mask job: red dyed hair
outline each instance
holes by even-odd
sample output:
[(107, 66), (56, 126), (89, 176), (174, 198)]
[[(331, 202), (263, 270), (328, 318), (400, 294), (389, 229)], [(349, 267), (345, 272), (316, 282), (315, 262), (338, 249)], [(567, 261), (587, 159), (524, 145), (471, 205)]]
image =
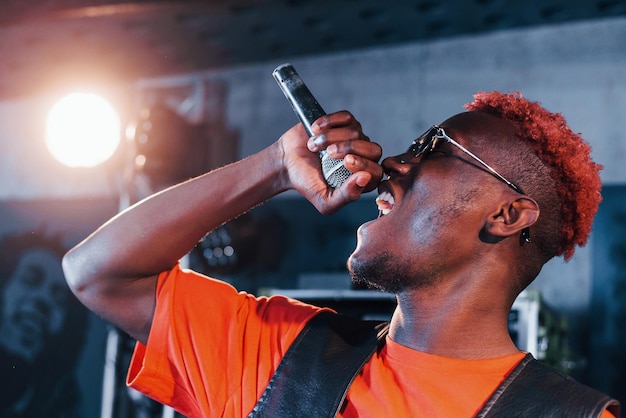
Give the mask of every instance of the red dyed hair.
[(592, 226), (593, 219), (601, 200), (601, 181), (599, 172), (603, 167), (590, 159), (591, 148), (580, 135), (572, 132), (561, 114), (549, 112), (537, 102), (528, 101), (518, 92), (508, 94), (497, 92), (479, 92), (474, 97), (474, 101), (464, 106), (469, 110), (483, 111), (509, 121), (518, 127), (518, 135), (536, 154), (541, 161), (549, 168), (561, 206), (560, 241), (556, 255), (564, 255), (566, 260), (570, 259), (574, 252), (575, 245), (582, 246), (586, 243)]

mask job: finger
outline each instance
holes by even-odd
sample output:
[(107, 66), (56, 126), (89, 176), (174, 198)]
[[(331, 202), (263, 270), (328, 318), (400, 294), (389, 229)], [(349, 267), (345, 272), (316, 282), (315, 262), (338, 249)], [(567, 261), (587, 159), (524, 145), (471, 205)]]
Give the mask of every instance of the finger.
[(378, 177), (382, 178), (384, 171), (383, 167), (376, 162), (353, 154), (349, 154), (344, 157), (343, 161), (346, 168), (353, 173), (364, 171), (371, 173), (374, 178)]
[(377, 162), (379, 161), (382, 155), (382, 149), (379, 144), (372, 142), (359, 140), (344, 141), (337, 143), (330, 144), (326, 149), (330, 157), (337, 159), (342, 159), (347, 155), (352, 154), (363, 157), (372, 161)]
[(359, 126), (353, 125), (345, 125), (347, 126), (338, 127), (328, 130), (323, 131), (329, 144), (343, 141), (347, 141), (351, 140), (353, 141), (360, 140), (368, 142), (371, 140), (366, 134), (365, 135)]
[(370, 176), (367, 183), (359, 183), (360, 186), (364, 187), (366, 193), (367, 192), (372, 190), (378, 186), (384, 175), (384, 171), (383, 167), (374, 161), (354, 155), (350, 154), (344, 157), (344, 166), (350, 171), (355, 174), (364, 172), (369, 174)]
[(345, 205), (358, 199), (363, 193), (368, 191), (367, 188), (373, 183), (377, 183), (370, 172), (363, 171), (359, 171), (348, 178), (339, 188), (334, 190), (333, 198)]
[(355, 127), (360, 130), (361, 129), (361, 125), (354, 117), (350, 112), (346, 110), (331, 113), (320, 117), (313, 123), (311, 127), (314, 133), (317, 133), (327, 129), (351, 125)]
[[(357, 148), (352, 148), (352, 143), (356, 143), (360, 141), (364, 143), (371, 143), (370, 139), (359, 130), (353, 127), (343, 127), (341, 128), (335, 128), (331, 130), (326, 130), (319, 134), (312, 136), (308, 141), (307, 145), (310, 151), (317, 152), (324, 150), (332, 144), (337, 144), (347, 142), (341, 150), (337, 149), (336, 152), (343, 152), (346, 154), (353, 150), (358, 153)], [(369, 148), (362, 148), (363, 150), (367, 150)], [(379, 148), (381, 148), (377, 145), (375, 146)]]
[(320, 213), (327, 215), (332, 214), (349, 203), (358, 199), (365, 190), (366, 186), (371, 183), (371, 177), (370, 173), (364, 172), (358, 172), (351, 176), (338, 188), (327, 188), (325, 193), (319, 193), (311, 195), (310, 201)]

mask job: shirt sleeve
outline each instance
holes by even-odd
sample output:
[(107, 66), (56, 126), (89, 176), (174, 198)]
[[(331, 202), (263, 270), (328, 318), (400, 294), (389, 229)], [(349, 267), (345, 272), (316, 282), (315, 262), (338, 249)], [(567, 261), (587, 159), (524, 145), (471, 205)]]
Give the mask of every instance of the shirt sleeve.
[(284, 354), (308, 320), (321, 309), (282, 296), (258, 297), (238, 291), (230, 285), (178, 267), (158, 277), (156, 308), (147, 345), (137, 343), (129, 369), (127, 380), (129, 385), (157, 401), (169, 405), (187, 417), (232, 416), (246, 416), (264, 390)]
[(613, 413), (606, 409), (601, 413), (600, 418), (617, 418)]

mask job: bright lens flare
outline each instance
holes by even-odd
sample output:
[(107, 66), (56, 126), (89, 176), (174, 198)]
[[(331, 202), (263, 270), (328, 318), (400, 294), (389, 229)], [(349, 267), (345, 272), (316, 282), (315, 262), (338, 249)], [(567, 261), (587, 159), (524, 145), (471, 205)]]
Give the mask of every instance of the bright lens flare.
[(103, 98), (94, 94), (86, 93), (73, 93), (63, 98), (50, 110), (47, 121), (46, 134), (46, 145), (53, 156), (62, 163), (71, 167), (93, 167), (105, 161), (113, 155), (120, 142), (120, 118), (115, 109)]

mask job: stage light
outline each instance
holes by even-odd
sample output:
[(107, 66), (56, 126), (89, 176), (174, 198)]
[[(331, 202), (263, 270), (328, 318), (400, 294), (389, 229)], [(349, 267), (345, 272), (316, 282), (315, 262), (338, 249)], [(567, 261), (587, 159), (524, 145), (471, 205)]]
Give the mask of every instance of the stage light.
[(112, 156), (120, 143), (120, 117), (111, 104), (103, 98), (97, 95), (89, 93), (72, 93), (55, 104), (48, 114), (46, 130), (46, 145), (53, 156), (62, 163), (71, 167), (92, 167), (104, 162)]

